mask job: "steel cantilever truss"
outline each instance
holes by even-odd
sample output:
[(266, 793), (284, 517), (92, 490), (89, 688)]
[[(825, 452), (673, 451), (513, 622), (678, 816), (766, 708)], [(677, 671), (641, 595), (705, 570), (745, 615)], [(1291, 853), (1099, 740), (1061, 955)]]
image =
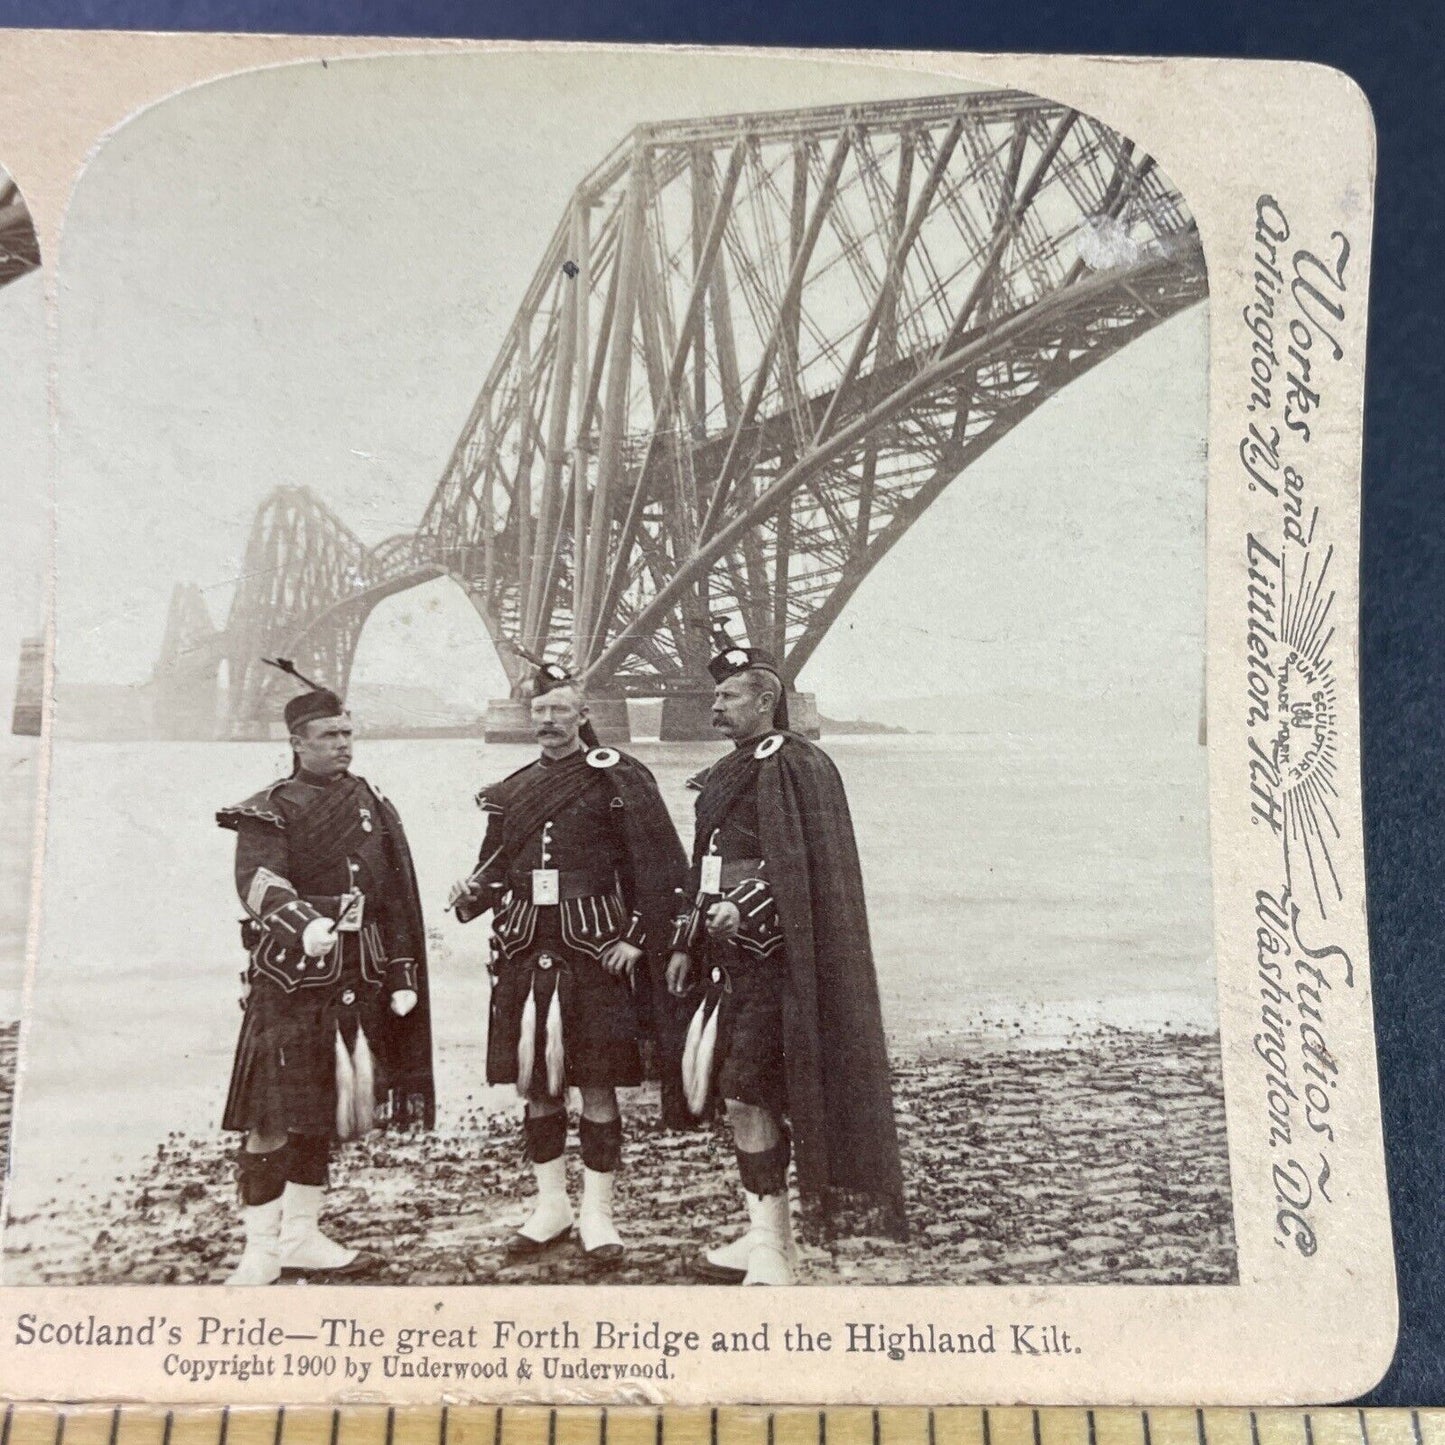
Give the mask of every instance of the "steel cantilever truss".
[[(519, 307), (416, 533), (369, 552), (354, 538), (282, 532), (314, 552), (258, 558), (284, 579), (236, 600), (230, 654), (244, 668), (261, 631), (298, 653), (307, 639), (326, 675), (343, 683), (361, 623), (380, 595), (446, 573), (466, 588), (516, 680), (518, 652), (570, 660), (600, 691), (656, 696), (704, 685), (714, 617), (728, 616), (735, 638), (774, 648), (792, 682), (872, 568), (962, 471), (1063, 385), (1208, 292), (1198, 234), (1182, 198), (1149, 157), (1104, 123), (1033, 95), (992, 92), (640, 126), (577, 187)], [(269, 682), (257, 680), (232, 705), (257, 717)]]
[(476, 582), (506, 633), (534, 654), (567, 655), (598, 683), (645, 695), (698, 685), (717, 615), (728, 614), (752, 643), (773, 647), (792, 681), (870, 570), (959, 472), (1061, 386), (1159, 321), (1207, 294), (1199, 240), (1183, 200), (1147, 157), (1103, 123), (1032, 95), (989, 93), (641, 127), (576, 190), (420, 526), (430, 552)]

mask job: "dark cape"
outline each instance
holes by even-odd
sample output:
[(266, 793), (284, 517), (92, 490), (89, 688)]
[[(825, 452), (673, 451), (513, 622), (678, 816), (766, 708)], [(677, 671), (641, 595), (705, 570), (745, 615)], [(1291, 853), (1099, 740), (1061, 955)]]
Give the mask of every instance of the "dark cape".
[[(379, 1038), (370, 1039), (388, 1087), (388, 1097), (380, 1101), (383, 1116), (399, 1128), (417, 1124), (429, 1130), (435, 1126), (436, 1104), (426, 940), (418, 883), (405, 831), (395, 806), (375, 787), (356, 778), (376, 799), (386, 833), (393, 885), (387, 906), (400, 908), (409, 952), (415, 963), (417, 1003), (408, 1015), (399, 1018), (386, 1008)], [(304, 849), (333, 847), (345, 841), (323, 828), (303, 827), (295, 831), (277, 797), (294, 779), (284, 777), (237, 805), (216, 812), (218, 825), (234, 832), (246, 824), (271, 826), (288, 835), (288, 846), (299, 841)], [(325, 819), (307, 819), (311, 824)]]
[(405, 1017), (397, 1017), (388, 1010), (378, 1055), (390, 1085), (391, 1120), (401, 1127), (416, 1123), (429, 1130), (435, 1127), (436, 1098), (425, 926), (414, 865), (400, 817), (391, 801), (375, 790), (392, 846), (397, 881), (416, 963), (417, 1004)]
[(888, 1060), (856, 841), (844, 787), (833, 761), (817, 746), (795, 734), (771, 734), (783, 741), (763, 759), (751, 741), (709, 769), (698, 804), (698, 856), (732, 800), (752, 783), (756, 795), (761, 845), (785, 940), (790, 985), (785, 995), (784, 1032), (788, 1103), (798, 1181), (805, 1203), (818, 1208), (835, 1232), (881, 1232), (902, 1238), (906, 1233), (902, 1177)]
[(604, 771), (615, 796), (620, 802), (634, 890), (633, 907), (640, 913), (648, 942), (646, 950), (654, 997), (643, 1002), (655, 1006), (659, 989), (665, 994), (665, 976), (673, 920), (679, 908), (679, 893), (687, 888), (688, 864), (686, 852), (651, 771), (639, 761), (624, 752), (615, 766)]

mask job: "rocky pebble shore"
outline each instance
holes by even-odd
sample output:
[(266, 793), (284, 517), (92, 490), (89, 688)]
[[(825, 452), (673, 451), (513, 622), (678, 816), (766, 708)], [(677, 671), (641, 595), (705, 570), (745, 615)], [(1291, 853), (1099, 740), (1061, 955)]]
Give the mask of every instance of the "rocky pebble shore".
[[(938, 1284), (1231, 1283), (1236, 1272), (1218, 1036), (1105, 1031), (1052, 1048), (995, 1043), (899, 1064), (895, 1087), (911, 1236), (905, 1243), (876, 1237), (806, 1242), (800, 1258), (799, 1283)], [(596, 1277), (574, 1243), (521, 1265), (505, 1259), (503, 1242), (525, 1214), (529, 1184), (516, 1118), (469, 1110), (434, 1137), (375, 1135), (341, 1154), (325, 1219), (335, 1234), (382, 1257), (376, 1281), (417, 1284), (581, 1282)], [(117, 1177), (110, 1193), (62, 1200), (11, 1222), (6, 1237), (5, 1283), (198, 1283), (221, 1280), (240, 1249), (228, 1142), (170, 1135), (134, 1177)], [(617, 1210), (629, 1253), (605, 1278), (612, 1283), (688, 1283), (699, 1249), (742, 1228), (742, 1205), (726, 1129), (713, 1125), (687, 1134), (662, 1131), (654, 1089), (624, 1098), (628, 1135)], [(574, 1135), (569, 1166), (580, 1176)]]

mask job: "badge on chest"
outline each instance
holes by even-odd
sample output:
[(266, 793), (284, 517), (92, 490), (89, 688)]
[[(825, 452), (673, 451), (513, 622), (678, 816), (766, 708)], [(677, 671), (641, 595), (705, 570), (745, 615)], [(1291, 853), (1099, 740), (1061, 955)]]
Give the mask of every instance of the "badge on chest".
[(354, 888), (342, 897), (336, 928), (338, 932), (359, 932), (362, 928), (365, 903), (365, 895)]
[(719, 829), (714, 829), (710, 837), (707, 850), (700, 860), (699, 890), (704, 894), (720, 894), (722, 890), (722, 859), (718, 851)]

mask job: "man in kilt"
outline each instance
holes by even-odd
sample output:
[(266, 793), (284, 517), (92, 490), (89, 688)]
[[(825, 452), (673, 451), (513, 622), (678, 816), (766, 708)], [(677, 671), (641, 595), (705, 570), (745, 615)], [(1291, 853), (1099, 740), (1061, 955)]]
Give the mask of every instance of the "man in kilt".
[(477, 795), (488, 822), (477, 866), (450, 899), (461, 922), (492, 911), (492, 980), (487, 1053), (487, 1081), (514, 1084), (524, 1102), (524, 1139), (538, 1189), (535, 1207), (508, 1242), (510, 1254), (535, 1255), (567, 1238), (575, 1222), (566, 1187), (566, 1088), (580, 1089), (583, 1191), (576, 1223), (582, 1248), (591, 1263), (610, 1266), (622, 1258), (623, 1244), (613, 1218), (613, 1190), (624, 1137), (615, 1089), (643, 1082), (639, 1014), (650, 1012), (654, 978), (661, 986), (676, 889), (685, 880), (686, 856), (650, 771), (617, 749), (598, 747), (580, 685), (555, 663), (539, 670), (529, 707), (541, 757)]
[(216, 816), (219, 825), (236, 833), (235, 883), (247, 915), (241, 928), (249, 953), (248, 994), (222, 1126), (246, 1135), (238, 1163), (245, 1248), (228, 1284), (266, 1285), (289, 1273), (336, 1279), (364, 1274), (379, 1261), (328, 1237), (317, 1224), (333, 1142), (355, 1138), (383, 1122), (433, 1124), (435, 1112), (425, 945), (418, 891), (405, 835), (395, 807), (364, 780), (350, 773), (353, 726), (338, 695), (314, 687), (286, 704), (285, 717), (295, 761), (291, 774)]
[(708, 1278), (759, 1285), (791, 1284), (795, 1254), (788, 1197), (788, 1166), (795, 1156), (800, 1195), (836, 1229), (901, 1234), (904, 1228), (901, 1175), (887, 1059), (856, 844), (842, 780), (823, 749), (788, 730), (785, 694), (774, 659), (762, 649), (727, 647), (708, 667), (715, 682), (713, 724), (736, 745), (731, 753), (689, 781), (698, 790), (690, 908), (675, 921), (668, 987), (690, 1003), (681, 1069), (689, 1104), (700, 1115), (716, 1097), (725, 1102), (750, 1221), (741, 1238), (707, 1252), (699, 1265)]

